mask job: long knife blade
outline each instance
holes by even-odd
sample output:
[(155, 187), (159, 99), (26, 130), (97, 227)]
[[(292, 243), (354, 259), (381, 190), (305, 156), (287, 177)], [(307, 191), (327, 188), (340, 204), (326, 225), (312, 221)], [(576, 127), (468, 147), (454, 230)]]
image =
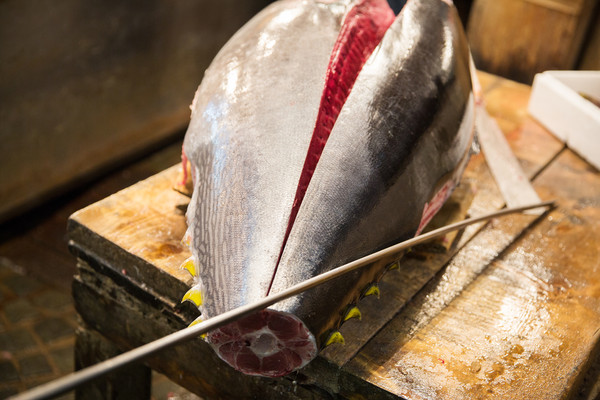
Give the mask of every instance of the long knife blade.
[[(487, 112), (484, 103), (480, 102), (476, 107), (476, 117), (475, 121), (479, 142), (483, 151), (487, 164), (493, 176), (508, 207), (517, 207), (540, 202), (540, 199), (521, 167), (504, 136), (497, 123)], [(540, 215), (539, 209), (529, 210), (527, 213)]]

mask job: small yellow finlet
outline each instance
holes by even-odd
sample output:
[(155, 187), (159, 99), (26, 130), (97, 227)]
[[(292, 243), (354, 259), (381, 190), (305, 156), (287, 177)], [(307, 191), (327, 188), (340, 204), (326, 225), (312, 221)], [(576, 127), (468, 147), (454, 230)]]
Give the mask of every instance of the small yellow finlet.
[(180, 268), (182, 269), (186, 269), (193, 277), (197, 276), (197, 274), (196, 267), (194, 262), (193, 257), (190, 257), (184, 261), (181, 265)]
[(375, 283), (374, 283), (366, 289), (363, 293), (363, 297), (371, 296), (372, 295), (376, 295), (378, 299), (380, 296), (380, 291), (378, 285)]
[(356, 306), (353, 306), (349, 307), (344, 316), (343, 320), (344, 322), (349, 320), (350, 319), (354, 318), (358, 318), (358, 320), (362, 320), (362, 315), (358, 307)]
[(399, 268), (399, 262), (396, 261), (387, 266), (387, 271), (396, 270), (400, 269)]
[(334, 343), (346, 344), (343, 335), (338, 331), (333, 331), (329, 336), (325, 344), (325, 348), (326, 347)]
[[(193, 326), (199, 323), (204, 321), (202, 317), (199, 317), (194, 320), (194, 321), (190, 323), (188, 327), (189, 327)], [(206, 338), (206, 333), (202, 334), (199, 336), (203, 339)]]
[(180, 242), (189, 248), (190, 248), (192, 239), (191, 240), (191, 235), (189, 231), (186, 231), (186, 232)]
[(195, 286), (190, 289), (183, 297), (181, 302), (190, 301), (196, 305), (198, 307), (202, 305), (202, 296), (200, 290)]

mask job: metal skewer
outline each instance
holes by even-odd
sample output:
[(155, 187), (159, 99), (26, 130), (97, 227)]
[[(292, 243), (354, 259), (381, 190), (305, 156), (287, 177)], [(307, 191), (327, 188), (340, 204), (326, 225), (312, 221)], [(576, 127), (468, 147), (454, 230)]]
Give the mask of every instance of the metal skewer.
[(426, 233), (376, 252), (319, 275), (302, 282), (278, 293), (270, 295), (257, 302), (239, 307), (171, 334), (105, 361), (26, 391), (10, 398), (14, 400), (22, 400), (45, 399), (54, 397), (64, 393), (93, 379), (99, 377), (166, 348), (191, 339), (272, 305), (276, 303), (369, 264), (387, 255), (392, 254), (473, 224), (509, 214), (516, 213), (536, 208), (552, 207), (556, 204), (552, 200), (530, 205), (504, 209), (485, 215), (464, 220)]

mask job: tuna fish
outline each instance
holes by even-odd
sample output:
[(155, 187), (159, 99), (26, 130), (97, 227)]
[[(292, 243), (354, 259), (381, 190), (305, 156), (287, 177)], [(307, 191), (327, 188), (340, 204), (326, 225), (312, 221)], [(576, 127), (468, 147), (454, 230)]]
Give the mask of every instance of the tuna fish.
[[(184, 265), (194, 275), (194, 285), (183, 298), (194, 302), (205, 319), (259, 299), (420, 232), (456, 186), (467, 161), (474, 133), (474, 110), (468, 46), (456, 11), (450, 0), (409, 0), (396, 17), (385, 0), (281, 0), (269, 6), (241, 28), (219, 52), (204, 76), (193, 101), (191, 121), (184, 142), (184, 155), (190, 160), (194, 191), (187, 211), (188, 239), (193, 257)], [(336, 329), (346, 319), (361, 315), (355, 305), (361, 296), (378, 293), (376, 283), (382, 268), (367, 268), (338, 279), (209, 333), (206, 339), (223, 360), (245, 374), (278, 377), (307, 365), (323, 346), (342, 340)]]

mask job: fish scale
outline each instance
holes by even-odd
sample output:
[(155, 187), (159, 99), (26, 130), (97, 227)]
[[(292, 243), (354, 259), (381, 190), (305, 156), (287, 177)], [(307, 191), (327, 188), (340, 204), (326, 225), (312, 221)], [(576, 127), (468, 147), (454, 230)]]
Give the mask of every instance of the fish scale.
[[(384, 0), (330, 1), (280, 0), (253, 18), (224, 46), (210, 66), (194, 98), (191, 121), (184, 143), (184, 155), (191, 163), (194, 189), (187, 215), (194, 276), (194, 285), (185, 297), (199, 307), (205, 319), (259, 299), (400, 240), (414, 236), (439, 209), (460, 178), (467, 161), (473, 135), (474, 109), (469, 67), (469, 50), (455, 9), (449, 2), (438, 0), (409, 0), (396, 19)], [(206, 338), (222, 359), (245, 374), (280, 377), (307, 364), (322, 346), (345, 342), (336, 329), (349, 318), (362, 316), (356, 305), (362, 296), (379, 294), (377, 282), (394, 264), (377, 263), (211, 332)]]

